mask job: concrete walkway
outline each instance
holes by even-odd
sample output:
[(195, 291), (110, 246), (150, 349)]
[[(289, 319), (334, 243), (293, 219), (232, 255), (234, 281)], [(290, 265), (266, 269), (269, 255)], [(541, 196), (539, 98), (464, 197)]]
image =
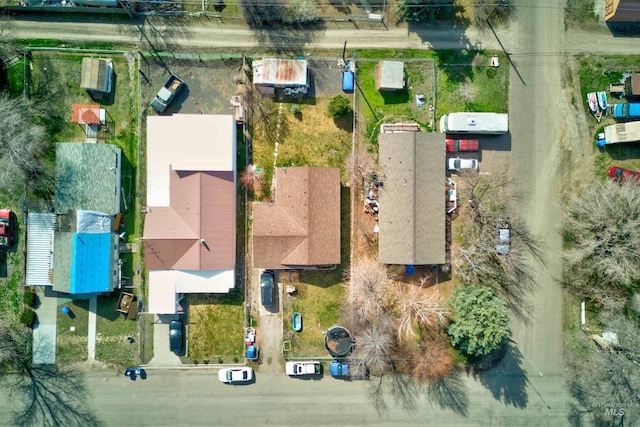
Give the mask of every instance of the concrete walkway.
[(95, 360), (96, 336), (96, 328), (97, 306), (97, 294), (93, 294), (89, 300), (88, 327), (88, 360)]
[(51, 290), (50, 286), (41, 286), (36, 288), (38, 300), (35, 310), (37, 315), (37, 320), (33, 330), (33, 338), (32, 359), (34, 364), (56, 364), (57, 319), (57, 292)]

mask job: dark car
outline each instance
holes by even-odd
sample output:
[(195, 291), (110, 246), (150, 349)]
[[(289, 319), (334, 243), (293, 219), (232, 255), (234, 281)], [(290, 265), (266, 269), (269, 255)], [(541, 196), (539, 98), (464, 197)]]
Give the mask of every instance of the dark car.
[(183, 351), (184, 337), (184, 326), (182, 321), (178, 320), (174, 320), (170, 322), (170, 350), (174, 352), (179, 353)]
[(260, 279), (262, 304), (265, 306), (271, 306), (274, 300), (275, 295), (274, 272), (266, 270), (262, 273)]

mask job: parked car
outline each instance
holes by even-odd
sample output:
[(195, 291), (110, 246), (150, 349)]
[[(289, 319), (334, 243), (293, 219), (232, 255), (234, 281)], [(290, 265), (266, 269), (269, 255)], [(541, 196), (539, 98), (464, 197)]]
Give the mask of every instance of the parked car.
[(262, 302), (263, 306), (268, 307), (272, 305), (275, 298), (275, 292), (274, 273), (269, 270), (265, 270), (261, 275), (260, 281), (261, 287), (261, 294)]
[(174, 320), (170, 322), (170, 350), (177, 353), (182, 353), (184, 346), (184, 326), (182, 321), (178, 320)]
[(320, 362), (316, 361), (303, 361), (299, 362), (286, 362), (286, 371), (287, 375), (292, 376), (317, 375), (321, 375), (321, 366)]
[(479, 140), (475, 139), (459, 139), (447, 138), (445, 141), (446, 151), (448, 152), (479, 151)]
[(220, 369), (218, 373), (219, 382), (220, 381), (227, 384), (244, 383), (252, 381), (254, 377), (254, 373), (252, 368), (248, 367), (242, 367), (240, 368), (228, 368)]
[(12, 247), (14, 243), (13, 240), (13, 236), (14, 232), (13, 228), (12, 213), (9, 209), (0, 209), (0, 249), (6, 249)]
[(611, 166), (608, 171), (608, 177), (615, 180), (620, 181), (630, 179), (634, 179), (638, 183), (640, 183), (640, 172), (638, 172), (616, 166)]
[(462, 158), (450, 158), (447, 163), (447, 167), (449, 171), (458, 171), (464, 169), (478, 169), (478, 159)]
[(497, 236), (496, 249), (496, 253), (500, 255), (505, 255), (509, 254), (511, 241), (510, 238), (511, 227), (510, 222), (508, 217), (499, 217), (496, 221)]

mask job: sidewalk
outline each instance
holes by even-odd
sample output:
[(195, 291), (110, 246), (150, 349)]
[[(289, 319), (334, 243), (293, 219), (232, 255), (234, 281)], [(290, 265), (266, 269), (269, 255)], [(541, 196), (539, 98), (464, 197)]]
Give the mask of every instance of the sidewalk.
[(51, 290), (50, 286), (38, 286), (36, 290), (38, 298), (38, 302), (35, 308), (37, 316), (37, 321), (33, 331), (33, 339), (32, 360), (34, 364), (56, 364), (57, 318), (57, 292)]

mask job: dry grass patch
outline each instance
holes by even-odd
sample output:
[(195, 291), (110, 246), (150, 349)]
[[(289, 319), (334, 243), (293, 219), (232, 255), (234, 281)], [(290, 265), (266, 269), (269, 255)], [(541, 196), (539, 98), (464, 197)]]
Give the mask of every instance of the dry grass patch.
[(239, 359), (243, 358), (244, 344), (244, 322), (243, 301), (241, 293), (237, 290), (227, 295), (198, 295), (189, 297), (188, 347), (189, 357), (195, 361), (214, 360), (221, 359), (226, 362), (231, 362), (235, 358)]

